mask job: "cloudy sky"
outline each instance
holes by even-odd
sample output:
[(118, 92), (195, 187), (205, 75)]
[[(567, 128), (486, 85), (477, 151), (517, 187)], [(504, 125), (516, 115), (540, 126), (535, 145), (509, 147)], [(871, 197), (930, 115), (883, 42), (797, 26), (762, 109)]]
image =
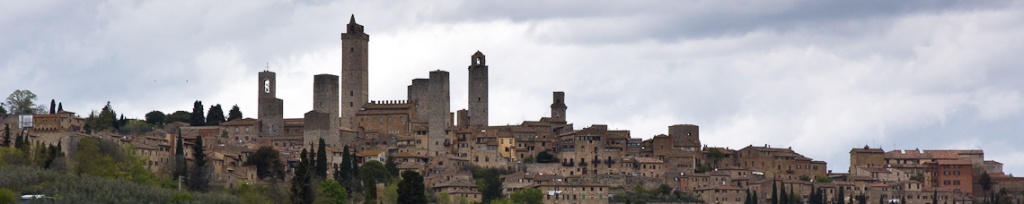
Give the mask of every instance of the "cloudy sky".
[(515, 124), (548, 115), (552, 91), (566, 91), (569, 119), (578, 128), (599, 124), (631, 131), (633, 137), (649, 138), (666, 132), (669, 124), (699, 124), (705, 145), (741, 148), (751, 144), (790, 147), (811, 158), (828, 161), (831, 170), (846, 172), (850, 148), (867, 146), (895, 149), (985, 149), (987, 158), (1004, 162), (1009, 173), (1024, 173), (1024, 136), (1023, 98), (1024, 2), (1016, 1), (710, 1), (441, 1), (338, 2), (334, 1), (0, 1), (0, 94), (26, 88), (37, 94), (41, 105), (53, 98), (83, 116), (109, 102), (128, 118), (142, 118), (147, 111), (191, 110), (192, 103), (239, 105), (246, 117), (256, 117), (257, 72), (267, 69), (278, 73), (279, 95), (285, 102), (285, 117), (300, 117), (311, 108), (313, 74), (340, 74), (340, 34), (352, 13), (370, 36), (370, 100), (403, 100), (412, 78), (427, 78), (429, 70), (447, 70), (451, 73), (452, 111), (466, 108), (466, 76), (471, 54), (478, 50), (486, 54), (490, 68), (491, 125)]

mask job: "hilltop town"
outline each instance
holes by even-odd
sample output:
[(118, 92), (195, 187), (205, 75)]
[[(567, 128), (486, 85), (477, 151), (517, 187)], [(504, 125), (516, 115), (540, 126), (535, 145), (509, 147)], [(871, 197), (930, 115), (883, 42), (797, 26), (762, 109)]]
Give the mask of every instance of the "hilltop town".
[[(258, 104), (256, 118), (236, 118), (212, 126), (169, 121), (149, 131), (126, 134), (115, 131), (90, 131), (85, 118), (73, 112), (61, 110), (46, 114), (0, 115), (13, 131), (25, 133), (30, 143), (60, 147), (60, 151), (72, 154), (73, 145), (83, 138), (100, 138), (128, 146), (145, 160), (144, 167), (157, 175), (174, 175), (176, 151), (183, 151), (187, 163), (195, 160), (194, 145), (201, 144), (212, 171), (210, 185), (231, 189), (242, 183), (267, 183), (276, 178), (261, 176), (257, 167), (246, 161), (262, 147), (269, 147), (279, 153), (286, 180), (294, 176), (306, 150), (327, 154), (328, 179), (351, 162), (356, 166), (370, 162), (393, 163), (399, 171), (412, 171), (421, 173), (427, 192), (435, 194), (446, 193), (452, 204), (459, 201), (480, 202), (485, 200), (474, 174), (480, 169), (493, 169), (500, 172), (503, 197), (524, 189), (536, 189), (543, 193), (543, 203), (615, 203), (638, 198), (645, 192), (659, 202), (702, 201), (708, 203), (769, 203), (781, 195), (800, 202), (815, 203), (820, 202), (978, 203), (999, 199), (1024, 200), (1024, 178), (1003, 173), (1001, 162), (986, 159), (982, 149), (890, 150), (866, 146), (849, 148), (850, 169), (830, 170), (827, 163), (798, 153), (799, 147), (776, 147), (766, 144), (752, 144), (742, 147), (721, 147), (701, 142), (700, 126), (682, 121), (665, 128), (665, 133), (644, 139), (626, 130), (613, 130), (604, 125), (576, 127), (568, 120), (570, 93), (551, 89), (550, 115), (512, 125), (490, 125), (490, 112), (487, 56), (479, 50), (468, 55), (468, 76), (451, 76), (444, 69), (421, 74), (426, 78), (400, 79), (390, 83), (408, 83), (407, 98), (373, 100), (368, 88), (370, 68), (368, 54), (370, 36), (352, 16), (341, 36), (341, 74), (315, 74), (313, 84), (313, 108), (300, 118), (285, 118), (283, 111), (288, 102), (276, 96), (279, 83), (276, 72), (264, 71), (255, 74), (257, 97)], [(449, 77), (468, 77), (468, 98), (451, 98)], [(467, 109), (450, 110), (452, 100), (467, 100)]]

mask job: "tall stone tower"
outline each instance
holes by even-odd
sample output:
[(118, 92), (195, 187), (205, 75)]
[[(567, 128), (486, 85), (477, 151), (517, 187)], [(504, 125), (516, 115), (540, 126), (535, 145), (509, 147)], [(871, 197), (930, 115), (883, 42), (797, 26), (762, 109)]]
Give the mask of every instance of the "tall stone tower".
[[(313, 112), (323, 113), (323, 119), (316, 119), (326, 121), (307, 121), (306, 124), (324, 123), (323, 127), (319, 128), (325, 131), (318, 136), (307, 138), (307, 140), (318, 141), (319, 137), (323, 137), (328, 145), (333, 145), (338, 144), (339, 137), (338, 134), (338, 128), (340, 124), (339, 113), (339, 77), (336, 75), (324, 74), (314, 75), (313, 106)], [(306, 116), (320, 116), (315, 114), (311, 115), (307, 112)], [(307, 129), (311, 129), (312, 125), (307, 125)], [(306, 140), (306, 145), (310, 142)], [(311, 118), (305, 118), (308, 120)]]
[(346, 33), (341, 33), (342, 45), (341, 100), (341, 127), (353, 128), (355, 115), (364, 105), (368, 103), (368, 45), (369, 37), (364, 31), (363, 26), (356, 23), (353, 15), (347, 25)]
[(699, 134), (699, 126), (690, 124), (676, 124), (668, 127), (669, 131), (669, 135), (673, 142), (673, 146), (680, 149), (684, 150), (695, 151), (701, 150), (701, 144)]
[(488, 67), (485, 62), (485, 57), (479, 50), (471, 56), (471, 65), (469, 66), (468, 91), (469, 98), (468, 102), (469, 110), (469, 125), (474, 126), (487, 126), (488, 124), (489, 105), (488, 100)]
[(551, 118), (556, 118), (564, 120), (566, 119), (566, 113), (567, 107), (564, 102), (564, 92), (553, 92), (553, 102), (550, 107), (551, 109)]
[(449, 72), (438, 70), (430, 72), (428, 82), (429, 82), (427, 98), (429, 111), (427, 116), (428, 124), (428, 154), (431, 156), (446, 155), (445, 143), (448, 138), (448, 129), (451, 125), (449, 78)]
[(276, 73), (268, 71), (263, 71), (258, 74), (258, 118), (260, 122), (259, 127), (260, 131), (258, 136), (262, 137), (267, 137), (280, 136), (283, 128), (283, 100), (276, 98)]

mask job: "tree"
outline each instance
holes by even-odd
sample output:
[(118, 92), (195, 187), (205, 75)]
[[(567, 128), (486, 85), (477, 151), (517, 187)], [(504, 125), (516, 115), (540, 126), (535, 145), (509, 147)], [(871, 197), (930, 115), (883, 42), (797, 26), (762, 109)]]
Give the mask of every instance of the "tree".
[(377, 195), (377, 190), (376, 185), (377, 181), (372, 177), (367, 176), (369, 177), (362, 177), (363, 188), (365, 189), (364, 194), (364, 204), (369, 204), (376, 203)]
[(216, 126), (220, 124), (221, 123), (226, 121), (222, 108), (220, 104), (215, 104), (217, 105), (211, 105), (206, 117), (206, 125), (211, 126)]
[(198, 100), (194, 102), (193, 109), (192, 114), (191, 112), (190, 122), (189, 122), (191, 126), (202, 126), (206, 123), (203, 111), (203, 107), (202, 102)]
[(749, 188), (745, 190), (746, 195), (745, 193), (745, 199), (744, 204), (750, 204), (752, 201), (751, 192)]
[(708, 158), (712, 160), (713, 162), (714, 167), (717, 168), (719, 163), (725, 156), (726, 155), (717, 148), (710, 148), (710, 149), (707, 154)]
[(450, 192), (449, 194), (447, 190), (443, 190), (435, 195), (436, 199), (438, 204), (451, 204), (453, 203), (451, 199)]
[(5, 115), (9, 114), (8, 113), (8, 112), (4, 106), (4, 104), (0, 103), (0, 116)]
[(156, 126), (161, 126), (164, 124), (167, 117), (163, 112), (154, 110), (146, 114), (145, 115), (145, 120), (148, 124)]
[(245, 163), (245, 165), (254, 165), (257, 170), (257, 177), (261, 179), (269, 178), (284, 179), (284, 167), (282, 161), (281, 161), (279, 152), (271, 147), (267, 146), (262, 146), (249, 157)]
[(325, 146), (325, 140), (321, 137), (318, 142), (319, 142), (317, 150), (316, 159), (316, 174), (317, 178), (321, 179), (325, 179), (327, 175), (327, 170), (328, 166), (327, 161), (327, 152)]
[(777, 183), (774, 179), (773, 182), (771, 194), (771, 204), (779, 204), (778, 194), (777, 189)]
[(203, 137), (201, 136), (197, 136), (195, 144), (193, 146), (193, 165), (191, 173), (189, 177), (189, 183), (190, 189), (197, 191), (204, 192), (209, 190), (209, 173), (203, 145)]
[(10, 128), (10, 124), (5, 124), (3, 135), (3, 140), (1, 144), (0, 142), (0, 146), (5, 147), (9, 147), (11, 144), (11, 140), (10, 133), (11, 135)]
[(502, 196), (503, 184), (500, 179), (500, 172), (496, 169), (487, 169), (483, 177), (483, 184), (482, 188), (478, 188), (482, 195), (482, 203), (488, 203), (492, 200), (500, 199), (504, 196)]
[(838, 193), (836, 197), (836, 204), (845, 204), (845, 200), (844, 187), (842, 186), (837, 186), (839, 189)]
[(206, 153), (203, 146), (203, 137), (203, 135), (196, 136), (196, 143), (193, 147), (193, 169), (191, 169), (191, 172), (188, 177), (188, 189), (201, 192), (205, 192), (209, 189), (210, 185), (210, 181), (209, 176), (210, 172), (206, 163)]
[(982, 188), (984, 193), (988, 192), (992, 189), (993, 183), (990, 176), (987, 172), (983, 171), (980, 176), (978, 183)]
[(186, 111), (177, 111), (172, 113), (166, 117), (165, 123), (177, 122), (190, 123), (191, 119), (191, 113)]
[(423, 204), (427, 203), (427, 199), (425, 193), (425, 188), (423, 178), (420, 174), (414, 171), (406, 171), (401, 174), (403, 179), (398, 185), (398, 203), (410, 203)]
[(181, 133), (180, 127), (178, 130), (177, 139), (175, 147), (175, 168), (173, 172), (174, 179), (179, 180), (183, 180), (187, 175), (187, 166), (186, 159), (184, 153), (184, 149), (183, 136)]
[(389, 173), (392, 177), (397, 177), (399, 173), (399, 170), (396, 164), (392, 155), (388, 155), (386, 158), (385, 163), (385, 167)]
[(384, 165), (377, 161), (373, 160), (364, 163), (359, 168), (359, 177), (373, 177), (375, 181), (381, 182), (385, 182), (391, 179), (390, 175)]
[(558, 159), (553, 155), (545, 151), (541, 151), (543, 152), (538, 153), (536, 157), (536, 161), (539, 163), (553, 163), (558, 162)]
[(28, 90), (16, 90), (7, 97), (6, 103), (11, 109), (11, 114), (32, 114), (36, 113), (35, 106), (34, 102), (37, 97), (35, 94)]
[(511, 194), (510, 198), (514, 203), (525, 204), (539, 204), (543, 203), (544, 195), (542, 191), (536, 188), (526, 188), (515, 191)]
[(312, 191), (310, 169), (309, 156), (307, 150), (303, 149), (300, 157), (301, 159), (298, 165), (295, 169), (295, 174), (292, 180), (292, 199), (293, 203), (302, 203), (306, 204), (313, 203), (315, 198)]
[(62, 103), (58, 103), (58, 108), (57, 110), (58, 114), (60, 112), (64, 112), (64, 110), (62, 106)]
[(757, 194), (757, 191), (754, 191), (752, 197), (752, 199), (751, 204), (758, 204), (759, 202)]
[(234, 105), (231, 109), (228, 114), (228, 118), (227, 120), (229, 121), (237, 119), (241, 119), (243, 118), (243, 114), (242, 113), (237, 105)]
[(334, 180), (326, 179), (321, 181), (319, 185), (318, 196), (315, 203), (332, 204), (342, 204), (347, 203), (348, 195), (344, 188), (337, 182)]
[(779, 203), (782, 204), (790, 204), (789, 198), (789, 194), (787, 192), (785, 187), (785, 183), (783, 181), (780, 191), (779, 195), (780, 199)]
[(54, 99), (51, 99), (50, 108), (49, 114), (56, 114), (56, 103)]

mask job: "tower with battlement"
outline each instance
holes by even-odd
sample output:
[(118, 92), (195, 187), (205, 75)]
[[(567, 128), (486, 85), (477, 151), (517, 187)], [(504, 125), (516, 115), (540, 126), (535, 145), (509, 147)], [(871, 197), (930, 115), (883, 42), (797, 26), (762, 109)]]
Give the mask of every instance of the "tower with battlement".
[(353, 15), (347, 25), (346, 33), (341, 33), (342, 47), (341, 98), (341, 111), (340, 119), (341, 127), (353, 129), (355, 115), (368, 101), (368, 45), (369, 37), (364, 31), (363, 26), (356, 23)]
[(469, 69), (468, 80), (468, 125), (475, 126), (487, 126), (488, 124), (489, 107), (488, 98), (488, 67), (485, 61), (485, 56), (479, 50), (471, 56), (471, 65), (467, 68)]
[(283, 100), (276, 97), (276, 73), (268, 71), (263, 71), (258, 74), (258, 113), (257, 113), (259, 121), (260, 137), (271, 137), (280, 136), (284, 125), (283, 120)]

